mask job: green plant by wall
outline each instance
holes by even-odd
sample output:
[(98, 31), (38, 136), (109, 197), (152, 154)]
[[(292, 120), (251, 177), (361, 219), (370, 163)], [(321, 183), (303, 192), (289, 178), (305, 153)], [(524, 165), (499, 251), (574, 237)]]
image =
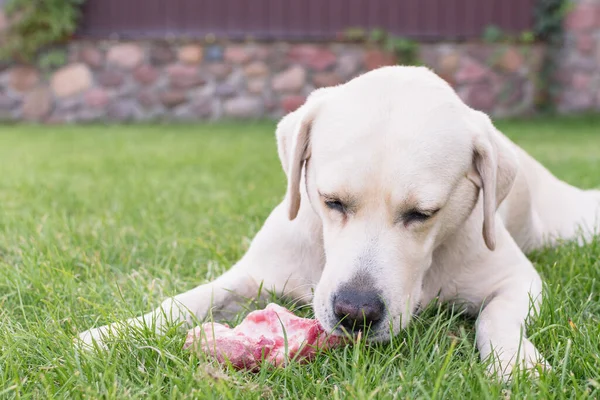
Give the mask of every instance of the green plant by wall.
[(538, 40), (546, 42), (552, 42), (561, 41), (563, 32), (562, 25), (564, 18), (571, 6), (571, 2), (566, 0), (537, 0), (534, 9), (534, 26), (533, 33)]
[(562, 27), (564, 18), (572, 5), (571, 0), (537, 0), (533, 9), (534, 25), (531, 31), (522, 32), (519, 36), (509, 35), (496, 26), (491, 25), (486, 27), (482, 33), (482, 40), (487, 43), (512, 43), (529, 44), (537, 42), (546, 44), (546, 53), (540, 69), (534, 79), (536, 86), (536, 108), (542, 112), (553, 112), (558, 87), (555, 82), (556, 62), (562, 43), (564, 33)]
[(404, 37), (392, 35), (382, 29), (377, 28), (370, 31), (360, 28), (351, 28), (346, 30), (344, 36), (347, 40), (359, 42), (364, 42), (374, 44), (383, 48), (396, 56), (399, 63), (405, 65), (420, 65), (419, 54), (419, 44), (417, 41)]
[(537, 80), (537, 96), (535, 100), (537, 109), (543, 112), (553, 112), (554, 108), (556, 93), (558, 88), (555, 82), (556, 64), (558, 57), (558, 53), (562, 44), (563, 36), (563, 21), (572, 4), (570, 0), (537, 0), (534, 10), (534, 34), (537, 40), (544, 42), (548, 45), (546, 51), (545, 58)]
[(504, 33), (498, 26), (494, 25), (489, 25), (484, 28), (484, 30), (482, 34), (482, 39), (487, 43), (496, 43), (501, 41), (506, 38)]
[(62, 42), (70, 37), (75, 31), (81, 14), (80, 7), (85, 0), (9, 0), (5, 7), (5, 12), (10, 25), (0, 38), (0, 59), (8, 59), (23, 62), (32, 62), (41, 50), (50, 45)]
[(533, 8), (534, 25), (531, 31), (526, 31), (517, 36), (508, 34), (496, 26), (492, 25), (487, 26), (482, 33), (482, 40), (487, 43), (508, 43), (531, 44), (537, 42), (546, 44), (546, 53), (540, 69), (534, 79), (536, 86), (536, 108), (543, 112), (553, 112), (558, 87), (555, 81), (555, 76), (557, 59), (562, 43), (564, 33), (562, 27), (564, 18), (573, 4), (571, 0), (537, 0)]

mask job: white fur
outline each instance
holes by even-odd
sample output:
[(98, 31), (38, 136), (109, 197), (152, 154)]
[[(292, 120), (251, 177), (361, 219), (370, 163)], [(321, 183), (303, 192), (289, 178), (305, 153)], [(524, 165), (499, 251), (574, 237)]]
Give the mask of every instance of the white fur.
[[(542, 281), (524, 252), (555, 243), (559, 239), (589, 239), (599, 228), (600, 196), (597, 191), (582, 191), (559, 180), (497, 130), (486, 115), (467, 107), (444, 81), (423, 67), (386, 67), (365, 74), (345, 84), (315, 91), (301, 108), (283, 118), (277, 128), (278, 153), (289, 181), (285, 200), (275, 208), (241, 260), (220, 278), (167, 300), (155, 311), (134, 319), (82, 332), (80, 339), (84, 344), (101, 343), (107, 332), (129, 326), (153, 325), (159, 333), (166, 324), (206, 317), (212, 311), (234, 309), (239, 297), (255, 297), (260, 285), (279, 294), (308, 301), (312, 298), (315, 315), (326, 329), (336, 329), (331, 298), (337, 289), (357, 276), (368, 277), (386, 304), (387, 318), (370, 336), (372, 340), (389, 341), (390, 325), (394, 334), (407, 325), (419, 305), (424, 306), (435, 298), (465, 305), (472, 313), (479, 313), (477, 324), (477, 345), (484, 360), (494, 354), (493, 372), (505, 378), (518, 362), (527, 369), (545, 361), (525, 335), (524, 324), (532, 306), (536, 311), (541, 301)], [(344, 215), (325, 206), (323, 195), (336, 195), (352, 201), (351, 211)], [(428, 221), (405, 224), (402, 216), (414, 208), (441, 210)]]

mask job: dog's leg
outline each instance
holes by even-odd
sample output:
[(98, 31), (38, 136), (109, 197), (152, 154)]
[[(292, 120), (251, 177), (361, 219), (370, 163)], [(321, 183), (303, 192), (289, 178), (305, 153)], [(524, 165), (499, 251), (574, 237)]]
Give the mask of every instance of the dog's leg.
[(238, 306), (240, 299), (256, 297), (261, 289), (305, 301), (310, 301), (313, 286), (318, 282), (324, 262), (320, 221), (306, 200), (297, 218), (291, 222), (288, 218), (287, 207), (285, 202), (276, 207), (253, 240), (246, 254), (228, 271), (212, 282), (200, 286), (166, 300), (155, 310), (143, 316), (86, 331), (79, 335), (80, 343), (90, 345), (95, 342), (102, 346), (104, 337), (111, 332), (122, 331), (127, 328), (148, 326), (160, 334), (167, 325), (184, 322), (191, 323), (194, 316), (201, 320), (211, 312), (230, 311)]
[(521, 271), (512, 279), (506, 281), (499, 287), (480, 313), (477, 323), (477, 344), (482, 360), (487, 361), (492, 361), (490, 365), (490, 373), (503, 379), (508, 380), (513, 369), (518, 365), (522, 368), (535, 371), (537, 366), (547, 367), (544, 360), (535, 347), (527, 338), (525, 332), (525, 323), (530, 311), (530, 305), (533, 305), (533, 310), (538, 310), (541, 300), (541, 279), (531, 264), (518, 266)]

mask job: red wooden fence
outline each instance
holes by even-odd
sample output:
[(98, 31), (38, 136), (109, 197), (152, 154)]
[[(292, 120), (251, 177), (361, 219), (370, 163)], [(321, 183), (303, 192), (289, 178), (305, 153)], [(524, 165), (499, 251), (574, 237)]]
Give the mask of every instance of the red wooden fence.
[(328, 40), (351, 27), (372, 28), (382, 28), (397, 35), (423, 40), (480, 38), (486, 26), (495, 25), (506, 32), (517, 33), (531, 29), (533, 25), (533, 6), (536, 0), (86, 0), (79, 36), (101, 38), (119, 37), (124, 38), (204, 37), (208, 35), (225, 38), (236, 39), (254, 38), (268, 40)]

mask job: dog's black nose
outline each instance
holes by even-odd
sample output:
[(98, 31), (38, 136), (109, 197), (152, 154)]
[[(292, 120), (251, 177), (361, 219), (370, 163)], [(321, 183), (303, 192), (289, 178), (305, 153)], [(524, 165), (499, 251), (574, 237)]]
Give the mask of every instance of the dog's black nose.
[(343, 289), (338, 291), (333, 300), (334, 313), (341, 325), (347, 329), (353, 331), (364, 330), (380, 321), (384, 317), (385, 306), (377, 292), (373, 291), (355, 291)]

